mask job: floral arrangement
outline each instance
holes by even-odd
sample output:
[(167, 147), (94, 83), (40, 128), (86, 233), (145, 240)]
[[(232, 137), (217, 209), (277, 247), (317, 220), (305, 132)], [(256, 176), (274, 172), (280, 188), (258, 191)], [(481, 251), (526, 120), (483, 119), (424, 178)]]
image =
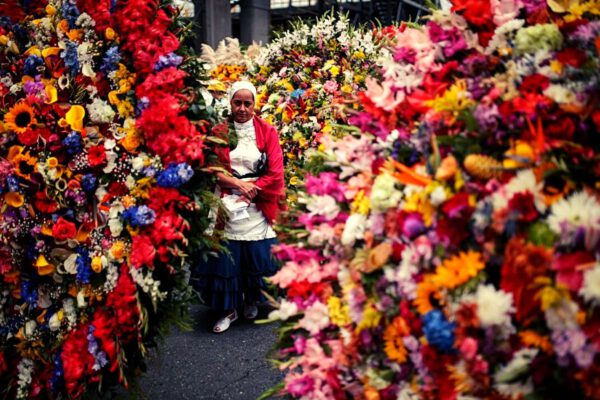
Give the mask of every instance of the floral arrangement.
[(189, 233), (190, 220), (201, 225), (202, 218), (190, 218), (204, 192), (194, 168), (202, 166), (207, 114), (200, 97), (199, 62), (189, 56), (180, 44), (186, 30), (176, 8), (163, 1), (100, 1), (53, 0), (21, 6), (19, 2), (6, 6), (9, 13), (0, 19), (0, 391), (3, 398), (72, 398), (126, 383), (142, 365), (146, 350), (173, 321), (182, 323), (192, 292), (188, 285), (189, 268), (185, 258), (188, 241), (202, 242)]
[[(257, 106), (261, 111), (261, 116), (277, 128), (284, 153), (286, 182), (291, 190), (301, 182), (307, 151), (318, 147), (320, 136), (331, 133), (334, 124), (347, 122), (346, 104), (358, 104), (353, 100), (358, 89), (364, 87), (365, 78), (376, 72), (375, 62), (380, 45), (371, 31), (353, 27), (346, 15), (326, 14), (312, 23), (305, 21), (296, 21), (290, 30), (282, 33), (268, 45), (261, 49), (250, 73), (258, 88)], [(293, 192), (290, 200), (296, 200)]]
[(287, 374), (283, 382), (269, 393), (304, 399), (457, 399), (461, 398), (514, 399), (600, 398), (600, 329), (600, 142), (597, 136), (600, 126), (600, 5), (597, 1), (513, 0), (453, 0), (451, 12), (437, 11), (421, 26), (407, 24), (385, 30), (392, 38), (382, 60), (382, 79), (367, 82), (367, 89), (359, 95), (364, 110), (350, 119), (352, 127), (322, 139), (320, 148), (306, 164), (308, 174), (289, 222), (299, 233), (276, 251), (284, 266), (271, 280), (288, 294), (269, 318), (282, 321), (274, 359)]

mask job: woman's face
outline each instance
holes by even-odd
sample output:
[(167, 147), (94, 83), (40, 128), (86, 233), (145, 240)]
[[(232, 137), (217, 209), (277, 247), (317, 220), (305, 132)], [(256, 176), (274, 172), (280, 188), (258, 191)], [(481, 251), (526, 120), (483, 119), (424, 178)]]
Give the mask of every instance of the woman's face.
[(233, 115), (234, 121), (239, 123), (243, 123), (249, 121), (253, 117), (254, 113), (254, 107), (255, 103), (253, 95), (250, 91), (245, 89), (241, 89), (236, 92), (233, 97), (231, 101), (231, 108)]

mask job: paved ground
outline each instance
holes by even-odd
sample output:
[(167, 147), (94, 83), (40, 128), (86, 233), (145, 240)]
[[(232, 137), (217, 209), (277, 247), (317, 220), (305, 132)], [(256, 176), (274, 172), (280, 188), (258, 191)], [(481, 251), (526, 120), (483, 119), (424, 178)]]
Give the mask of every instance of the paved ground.
[[(140, 381), (140, 393), (135, 390), (128, 394), (121, 393), (115, 398), (124, 400), (134, 398), (138, 399), (201, 400), (254, 400), (266, 390), (278, 383), (282, 376), (266, 359), (266, 354), (274, 346), (276, 324), (256, 325), (240, 317), (223, 335), (210, 332), (216, 317), (204, 306), (194, 306), (191, 310), (197, 324), (192, 332), (173, 332), (162, 346), (150, 358), (148, 363), (149, 369), (147, 373)], [(259, 307), (259, 318), (265, 318), (269, 310), (265, 308)]]

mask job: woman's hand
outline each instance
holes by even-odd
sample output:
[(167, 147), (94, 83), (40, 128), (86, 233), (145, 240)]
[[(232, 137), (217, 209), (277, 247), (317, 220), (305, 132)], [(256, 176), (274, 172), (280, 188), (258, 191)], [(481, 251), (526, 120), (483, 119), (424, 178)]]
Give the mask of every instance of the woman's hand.
[(254, 182), (255, 181), (245, 181), (238, 179), (237, 180), (237, 187), (243, 196), (251, 200), (256, 196), (261, 189), (261, 188), (257, 186)]

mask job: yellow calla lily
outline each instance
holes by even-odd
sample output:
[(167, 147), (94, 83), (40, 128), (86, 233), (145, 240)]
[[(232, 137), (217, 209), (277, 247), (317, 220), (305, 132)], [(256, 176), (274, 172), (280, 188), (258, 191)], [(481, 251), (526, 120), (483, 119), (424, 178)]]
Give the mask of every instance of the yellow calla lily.
[(39, 275), (48, 275), (54, 272), (55, 268), (55, 266), (47, 261), (47, 260), (44, 255), (40, 255), (36, 261), (35, 266), (37, 270)]
[(45, 86), (45, 91), (47, 99), (45, 102), (47, 104), (52, 104), (56, 102), (58, 98), (57, 95), (57, 89), (52, 85), (49, 85)]
[(47, 5), (45, 9), (46, 13), (50, 16), (51, 16), (57, 13), (55, 12), (57, 11), (55, 7), (51, 5)]
[(60, 52), (60, 48), (58, 47), (47, 47), (42, 50), (42, 54), (43, 58), (46, 58), (50, 56), (58, 56)]
[(5, 200), (7, 204), (11, 206), (16, 208), (21, 207), (24, 203), (24, 196), (21, 194), (17, 192), (9, 192), (5, 194)]
[(24, 54), (28, 56), (30, 55), (34, 55), (40, 57), (42, 53), (41, 52), (37, 46), (33, 46), (26, 50)]
[(83, 128), (83, 120), (85, 116), (85, 110), (82, 106), (78, 105), (73, 105), (66, 114), (65, 117), (67, 122), (70, 126), (73, 131), (81, 132)]

